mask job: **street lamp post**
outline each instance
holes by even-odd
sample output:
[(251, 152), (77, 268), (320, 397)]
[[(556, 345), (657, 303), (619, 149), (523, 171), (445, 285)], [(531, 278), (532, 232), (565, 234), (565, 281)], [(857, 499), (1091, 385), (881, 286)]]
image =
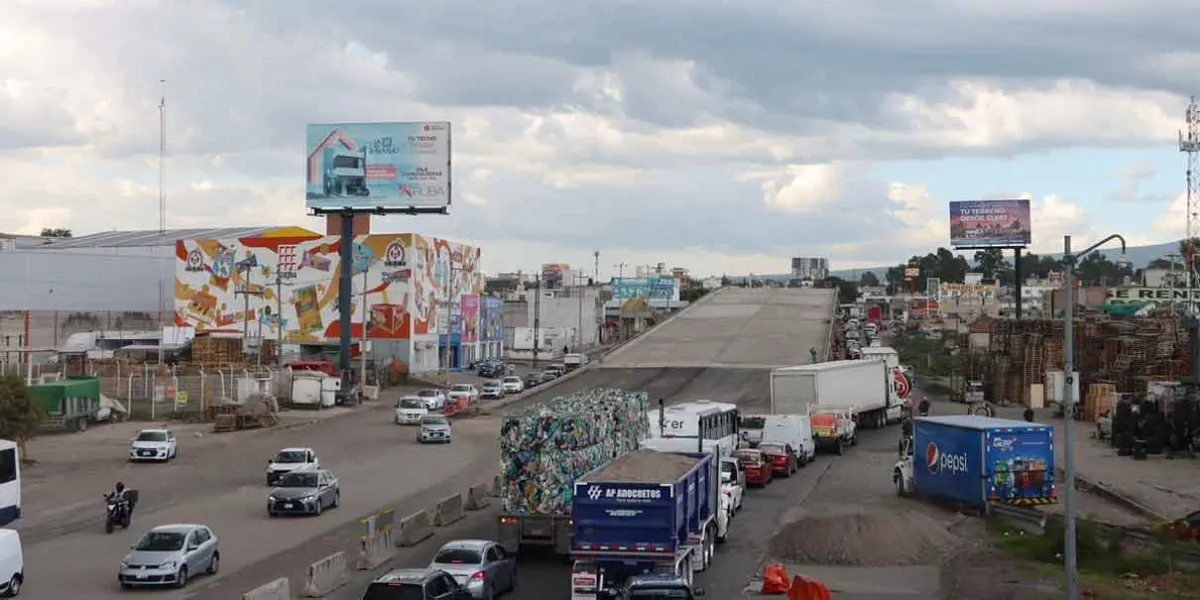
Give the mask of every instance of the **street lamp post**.
[(1126, 241), (1122, 236), (1115, 234), (1107, 237), (1077, 254), (1071, 252), (1071, 235), (1064, 236), (1064, 252), (1062, 261), (1064, 266), (1064, 388), (1063, 397), (1064, 401), (1065, 487), (1065, 510), (1064, 555), (1066, 575), (1066, 600), (1078, 600), (1077, 550), (1076, 545), (1075, 472), (1073, 438), (1074, 422), (1078, 403), (1074, 395), (1074, 329), (1073, 325), (1074, 311), (1074, 269), (1079, 259), (1114, 239), (1120, 241), (1123, 256), (1126, 250)]

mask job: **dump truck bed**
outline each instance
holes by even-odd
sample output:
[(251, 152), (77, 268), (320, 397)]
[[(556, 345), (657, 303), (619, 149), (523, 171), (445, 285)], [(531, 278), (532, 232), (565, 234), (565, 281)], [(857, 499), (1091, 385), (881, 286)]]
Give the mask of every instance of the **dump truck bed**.
[(637, 450), (620, 457), (589, 473), (582, 478), (585, 481), (599, 481), (633, 483), (674, 483), (695, 466), (701, 459), (651, 450)]

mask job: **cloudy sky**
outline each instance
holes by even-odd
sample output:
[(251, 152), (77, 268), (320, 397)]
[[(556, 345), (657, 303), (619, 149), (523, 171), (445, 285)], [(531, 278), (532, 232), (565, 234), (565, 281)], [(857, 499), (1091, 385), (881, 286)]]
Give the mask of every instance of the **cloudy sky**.
[(0, 232), (37, 233), (42, 227), (68, 227), (78, 234), (115, 229), (157, 229), (160, 80), (164, 79), (168, 112), (167, 227), (288, 224), (322, 228), (304, 209), (304, 125), (314, 122), (447, 120), (453, 122), (455, 196), (452, 216), (376, 219), (375, 231), (419, 231), (483, 245), (488, 270), (537, 269), (543, 261), (592, 266), (592, 251), (600, 250), (602, 277), (614, 274), (616, 264), (669, 263), (700, 273), (785, 272), (789, 256), (827, 256), (837, 269), (892, 263), (948, 242), (947, 200), (1022, 196), (1034, 200), (1034, 250), (1060, 247), (1063, 232), (1086, 239), (1121, 231), (1135, 244), (1177, 239), (1184, 234), (1185, 163), (1176, 139), (1190, 94), (1200, 91), (1200, 3), (1182, 0), (854, 0), (837, 3), (796, 0), (437, 0), (260, 0), (2, 0), (0, 15)]

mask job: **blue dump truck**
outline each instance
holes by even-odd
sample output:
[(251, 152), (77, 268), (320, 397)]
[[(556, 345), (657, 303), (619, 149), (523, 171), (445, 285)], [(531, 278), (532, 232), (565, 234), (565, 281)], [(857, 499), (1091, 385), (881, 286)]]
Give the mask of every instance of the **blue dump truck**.
[(685, 599), (703, 593), (692, 589), (694, 572), (706, 570), (713, 559), (717, 533), (717, 514), (721, 506), (719, 465), (711, 453), (665, 452), (643, 449), (626, 454), (587, 474), (575, 483), (572, 505), (572, 600), (637, 597), (636, 586), (653, 585), (656, 591), (673, 581), (680, 587), (669, 597)]
[(1049, 504), (1057, 501), (1055, 486), (1053, 427), (1036, 423), (969, 415), (920, 417), (914, 420), (913, 436), (901, 443), (901, 456), (893, 471), (893, 478), (899, 496), (916, 495), (969, 507), (984, 508), (990, 503), (1025, 505)]

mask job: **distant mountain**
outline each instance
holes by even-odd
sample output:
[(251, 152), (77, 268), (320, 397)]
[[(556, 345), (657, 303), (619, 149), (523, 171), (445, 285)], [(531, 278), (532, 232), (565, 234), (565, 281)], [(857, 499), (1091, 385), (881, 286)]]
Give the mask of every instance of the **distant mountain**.
[[(1128, 261), (1136, 268), (1143, 268), (1152, 261), (1170, 254), (1178, 252), (1179, 242), (1167, 242), (1153, 245), (1128, 247), (1124, 259)], [(901, 263), (897, 260), (896, 264), (874, 267), (870, 267), (859, 269), (850, 269), (834, 270), (831, 274), (845, 279), (859, 277), (867, 271), (873, 272), (882, 282), (885, 278), (887, 269)], [(757, 280), (770, 279), (785, 282), (791, 279), (791, 274), (755, 274), (753, 278)], [(1104, 249), (1099, 251), (1109, 259), (1115, 261), (1121, 257), (1119, 247), (1114, 248), (1109, 244)], [(736, 282), (747, 276), (730, 276)], [(1049, 254), (1056, 258), (1061, 258), (1062, 253)], [(1083, 250), (1082, 246), (1075, 250)]]

